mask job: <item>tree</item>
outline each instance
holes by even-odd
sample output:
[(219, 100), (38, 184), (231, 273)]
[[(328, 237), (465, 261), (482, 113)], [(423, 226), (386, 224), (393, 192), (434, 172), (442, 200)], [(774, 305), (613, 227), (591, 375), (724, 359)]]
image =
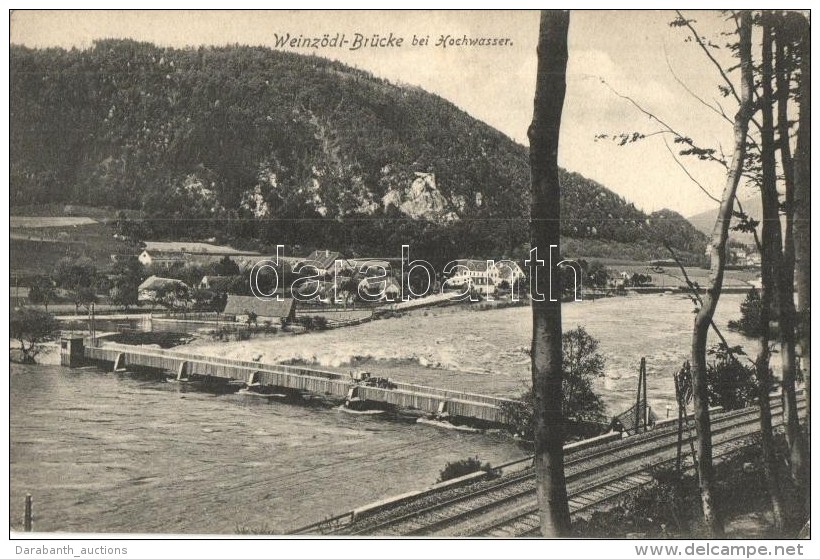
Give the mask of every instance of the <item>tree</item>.
[(138, 294), (138, 287), (139, 283), (132, 278), (120, 276), (114, 280), (114, 284), (110, 291), (111, 302), (115, 305), (122, 306), (127, 313), (129, 307), (139, 305)]
[(36, 363), (35, 358), (42, 348), (41, 344), (54, 334), (59, 328), (57, 321), (50, 313), (36, 309), (23, 309), (12, 314), (10, 322), (10, 336), (20, 342), (20, 348), (23, 363)]
[(80, 306), (87, 306), (96, 301), (96, 292), (97, 270), (93, 261), (87, 257), (81, 257), (74, 259), (66, 257), (59, 260), (55, 270), (55, 277), (59, 286), (70, 290), (77, 314)]
[(606, 266), (599, 261), (595, 260), (590, 262), (586, 271), (587, 276), (594, 287), (602, 288), (607, 286), (607, 282), (609, 278)]
[(575, 329), (565, 332), (562, 337), (563, 371), (563, 414), (565, 418), (577, 421), (599, 421), (604, 418), (605, 406), (599, 395), (594, 392), (593, 384), (596, 379), (604, 376), (605, 358), (597, 352), (599, 344), (598, 340), (589, 335), (583, 327), (579, 326)]
[(48, 309), (48, 305), (56, 299), (57, 292), (53, 281), (50, 277), (44, 276), (36, 276), (33, 280), (29, 290), (28, 298), (31, 303), (44, 305), (46, 312)]
[(698, 437), (698, 475), (704, 519), (713, 537), (723, 536), (723, 523), (714, 505), (713, 494), (714, 476), (712, 458), (711, 426), (709, 412), (706, 352), (707, 336), (721, 292), (727, 255), (726, 247), (737, 187), (743, 172), (747, 143), (748, 126), (753, 113), (753, 88), (751, 46), (751, 13), (743, 10), (736, 16), (738, 27), (738, 53), (740, 58), (741, 80), (740, 104), (734, 119), (734, 149), (721, 200), (721, 205), (711, 237), (712, 255), (708, 286), (694, 322), (691, 352), (695, 425)]
[(138, 289), (143, 277), (143, 267), (136, 257), (132, 256), (130, 258), (116, 262), (112, 268), (111, 273), (113, 277), (110, 293), (112, 303), (123, 307), (127, 311), (130, 306), (135, 306), (139, 304), (138, 295)]
[(191, 298), (194, 310), (209, 311), (220, 313), (223, 312), (227, 302), (227, 294), (220, 291), (215, 291), (196, 287), (191, 289)]
[(726, 411), (744, 408), (751, 405), (761, 396), (756, 379), (756, 371), (754, 367), (748, 366), (737, 359), (737, 356), (743, 353), (740, 347), (729, 348), (722, 345), (709, 349), (710, 354), (714, 355), (714, 360), (708, 364), (707, 377), (710, 406), (721, 406)]
[(224, 256), (221, 260), (214, 264), (213, 269), (214, 274), (220, 276), (235, 276), (240, 274), (240, 269), (237, 263), (232, 260), (229, 256)]
[[(788, 111), (792, 63), (785, 55), (785, 51), (792, 43), (782, 14), (764, 10), (761, 17), (763, 47), (761, 108), (763, 123), (761, 130), (762, 148), (762, 176), (761, 187), (763, 206), (763, 225), (764, 247), (771, 251), (772, 276), (775, 288), (780, 339), (781, 383), (783, 394), (783, 413), (792, 474), (800, 484), (806, 484), (806, 451), (797, 411), (796, 386), (796, 311), (794, 303), (795, 253), (794, 240), (794, 170), (790, 150)], [(778, 192), (778, 170), (774, 155), (779, 152), (785, 191), (785, 201), (780, 203)], [(781, 234), (780, 211), (785, 213), (785, 227)], [(777, 108), (777, 126), (773, 121), (773, 110), (775, 103)], [(776, 94), (772, 87), (773, 77), (777, 87)]]
[[(258, 316), (256, 312), (252, 310), (249, 310), (247, 314), (247, 324), (250, 325), (256, 325), (257, 323)], [(304, 317), (309, 319), (311, 317)]]
[[(584, 327), (580, 327), (564, 333), (562, 337), (562, 412), (566, 427), (572, 422), (589, 421), (600, 421), (605, 418), (605, 405), (599, 395), (595, 393), (593, 385), (596, 379), (604, 376), (605, 358), (597, 352), (599, 341), (588, 334)], [(534, 434), (534, 391), (530, 389), (515, 402), (503, 404), (503, 411), (516, 431), (531, 439)]]
[[(560, 275), (533, 262), (530, 273), (536, 273), (535, 282), (543, 298), (532, 296), (533, 333), (531, 354), (534, 409), (534, 429), (536, 486), (542, 536), (547, 537), (567, 536), (571, 530), (563, 458), (563, 424), (561, 302), (552, 300), (551, 293), (560, 293)], [(531, 246), (545, 255), (554, 245), (560, 255), (560, 188), (557, 159), (559, 134), (566, 87), (566, 71), (568, 55), (569, 12), (546, 10), (541, 13), (537, 53), (538, 57), (533, 119), (529, 129), (532, 202), (530, 232)]]
[(730, 320), (728, 323), (729, 328), (738, 331), (747, 336), (758, 338), (760, 336), (761, 330), (761, 320), (762, 302), (760, 293), (757, 289), (752, 288), (740, 306), (741, 320)]
[[(678, 17), (670, 25), (687, 29), (692, 34), (686, 39), (697, 45), (715, 68), (723, 82), (719, 87), (721, 94), (737, 101), (740, 108), (732, 121), (718, 101), (711, 103), (693, 92), (676, 76), (677, 81), (699, 102), (733, 125), (735, 148), (729, 161), (720, 150), (696, 145), (692, 138), (682, 134), (626, 96), (618, 94), (659, 124), (661, 133), (673, 136), (675, 143), (685, 147), (678, 154), (718, 163), (727, 169), (727, 183), (721, 199), (714, 198), (690, 173), (667, 144), (667, 148), (677, 163), (694, 183), (721, 206), (712, 236), (712, 262), (709, 288), (702, 301), (698, 294), (694, 296), (699, 308), (693, 335), (693, 360), (692, 367), (699, 450), (699, 478), (705, 519), (714, 533), (722, 531), (722, 525), (710, 504), (711, 436), (705, 404), (708, 383), (704, 381), (706, 334), (710, 326), (716, 329), (713, 316), (727, 256), (725, 239), (730, 217), (735, 216), (739, 221), (732, 229), (753, 234), (762, 259), (762, 307), (760, 349), (755, 367), (761, 394), (767, 394), (770, 384), (769, 314), (775, 300), (787, 302), (783, 317), (786, 333), (781, 335), (784, 372), (793, 366), (793, 345), (789, 345), (789, 307), (792, 303), (791, 287), (787, 294), (784, 286), (790, 286), (791, 263), (780, 255), (778, 202), (776, 192), (775, 151), (780, 150), (783, 166), (788, 167), (788, 117), (781, 118), (781, 142), (775, 142), (772, 108), (775, 98), (772, 88), (772, 16), (764, 14), (752, 19), (750, 12), (733, 13), (730, 19), (736, 24), (739, 40), (727, 46), (741, 62), (732, 68), (723, 67), (713, 54), (719, 46), (699, 34), (691, 21), (678, 12)], [(736, 196), (737, 181), (741, 175), (760, 187), (769, 209), (767, 216), (764, 210), (764, 241), (758, 237), (757, 222), (748, 216)], [(763, 456), (774, 456), (769, 400), (760, 396)], [(754, 67), (751, 54), (751, 23), (753, 19), (763, 27), (761, 65)], [(794, 198), (789, 194), (790, 173), (784, 171), (787, 250), (789, 254), (790, 213)], [(765, 473), (775, 516), (779, 516), (779, 493), (776, 479), (768, 467)], [(789, 95), (788, 70), (781, 52), (780, 80), (779, 99)], [(652, 136), (635, 132), (614, 137), (623, 144)], [(729, 75), (738, 67), (741, 75), (739, 92)], [(760, 135), (758, 140), (748, 133), (748, 121), (753, 122)], [(762, 124), (753, 118), (758, 109), (763, 115)], [(788, 420), (797, 426), (796, 414), (791, 413)], [(794, 394), (794, 389), (786, 385), (783, 394)], [(778, 108), (783, 114), (788, 103), (780, 102)], [(794, 409), (790, 395), (785, 409)], [(756, 82), (763, 91), (753, 91)], [(708, 456), (701, 452), (708, 449)]]
[(189, 289), (186, 284), (176, 283), (167, 283), (157, 287), (153, 297), (153, 302), (158, 303), (169, 310), (185, 309), (190, 299)]
[(799, 42), (796, 50), (800, 57), (800, 73), (798, 93), (799, 110), (796, 148), (793, 159), (794, 167), (794, 227), (795, 275), (797, 290), (798, 335), (801, 355), (801, 364), (806, 392), (806, 424), (810, 429), (810, 387), (811, 369), (810, 321), (811, 287), (810, 281), (811, 245), (810, 214), (811, 210), (811, 163), (810, 159), (811, 145), (810, 133), (811, 121), (811, 66), (810, 62), (811, 44), (811, 34), (809, 25), (805, 18), (795, 14), (800, 20)]

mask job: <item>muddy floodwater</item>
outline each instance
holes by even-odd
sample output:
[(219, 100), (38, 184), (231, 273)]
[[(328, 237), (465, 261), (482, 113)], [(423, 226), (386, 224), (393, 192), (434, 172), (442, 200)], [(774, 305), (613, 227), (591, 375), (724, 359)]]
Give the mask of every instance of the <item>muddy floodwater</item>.
[[(55, 366), (10, 366), (10, 459), (11, 477), (10, 515), (14, 529), (21, 528), (25, 493), (34, 496), (34, 529), (44, 531), (152, 533), (234, 533), (241, 528), (282, 532), (385, 497), (433, 484), (445, 462), (472, 456), (497, 464), (526, 456), (515, 440), (503, 434), (477, 434), (446, 430), (405, 419), (350, 415), (327, 407), (298, 405), (233, 394), (216, 395), (155, 379), (93, 369), (71, 370)], [(507, 396), (521, 393), (529, 377), (530, 310), (525, 307), (478, 312), (445, 307), (329, 332), (227, 343), (202, 340), (184, 350), (274, 362), (296, 360), (343, 370), (364, 366), (380, 375), (423, 384)], [(673, 399), (671, 374), (688, 355), (693, 315), (691, 301), (677, 294), (624, 297), (563, 306), (564, 329), (582, 325), (596, 338), (607, 361), (606, 376), (596, 385), (613, 414), (633, 404), (640, 357), (647, 357), (649, 402), (661, 417)], [(716, 319), (732, 344), (743, 344), (753, 354), (753, 342), (725, 329), (726, 321), (737, 317), (742, 295), (724, 295)]]
[[(445, 307), (413, 312), (399, 319), (379, 320), (357, 326), (306, 335), (252, 340), (245, 342), (214, 343), (204, 340), (193, 345), (201, 353), (276, 363), (296, 362), (343, 371), (362, 368), (374, 374), (414, 383), (507, 397), (521, 394), (530, 383), (531, 310), (524, 306), (488, 311), (474, 311), (459, 307)], [(666, 416), (666, 406), (674, 404), (673, 375), (690, 353), (694, 306), (687, 296), (679, 294), (656, 294), (616, 297), (562, 305), (564, 331), (581, 326), (600, 342), (599, 350), (606, 359), (605, 376), (595, 385), (612, 416), (634, 404), (640, 360), (647, 358), (648, 401), (659, 416)], [(731, 345), (742, 345), (751, 356), (756, 353), (755, 342), (726, 328), (728, 320), (740, 318), (739, 308), (745, 294), (723, 294), (714, 319)], [(709, 332), (709, 345), (718, 343), (714, 333)], [(780, 366), (775, 357), (773, 366), (777, 372)]]
[(218, 395), (188, 390), (179, 385), (89, 369), (72, 370), (54, 366), (11, 366), (10, 518), (14, 529), (22, 529), (25, 493), (32, 493), (35, 531), (150, 533), (235, 533), (239, 528), (266, 529), (279, 533), (379, 499), (433, 484), (445, 462), (472, 456), (498, 464), (525, 456), (514, 440), (504, 435), (463, 433), (397, 419), (350, 415), (334, 409), (272, 402), (252, 396)]

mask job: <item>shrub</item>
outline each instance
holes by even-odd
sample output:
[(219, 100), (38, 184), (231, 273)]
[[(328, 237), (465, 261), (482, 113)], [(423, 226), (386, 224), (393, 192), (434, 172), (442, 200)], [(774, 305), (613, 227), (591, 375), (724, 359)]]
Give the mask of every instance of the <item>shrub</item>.
[(459, 460), (454, 462), (447, 462), (441, 471), (438, 478), (437, 483), (439, 483), (467, 475), (474, 472), (483, 471), (487, 473), (488, 477), (498, 477), (498, 473), (491, 467), (490, 463), (483, 463), (476, 457)]
[(710, 349), (710, 353), (715, 355), (716, 359), (707, 365), (707, 383), (709, 398), (709, 405), (714, 406), (722, 406), (725, 411), (744, 408), (750, 405), (757, 399), (758, 387), (756, 372), (753, 366), (742, 363), (733, 354), (740, 348), (733, 348), (731, 352), (719, 345), (717, 348)]
[(324, 330), (328, 328), (328, 323), (327, 319), (323, 316), (313, 316), (311, 323), (311, 328), (317, 330)]

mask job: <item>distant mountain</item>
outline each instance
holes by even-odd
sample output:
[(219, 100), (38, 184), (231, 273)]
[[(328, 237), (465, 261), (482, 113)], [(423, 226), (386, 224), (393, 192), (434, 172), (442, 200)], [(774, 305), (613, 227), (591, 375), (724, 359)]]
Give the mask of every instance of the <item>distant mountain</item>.
[[(709, 210), (694, 215), (687, 218), (690, 223), (698, 230), (707, 235), (711, 235), (718, 213), (718, 209), (716, 206), (713, 210)], [(759, 194), (745, 199), (741, 199), (741, 203), (746, 214), (759, 222), (762, 218), (762, 199)], [(730, 231), (730, 238), (748, 245), (754, 244), (753, 234), (734, 231)], [(737, 220), (733, 219), (732, 225), (736, 224)]]
[[(414, 87), (397, 86), (359, 70), (326, 59), (246, 46), (170, 49), (133, 41), (103, 40), (86, 50), (10, 48), (10, 205), (45, 203), (79, 204), (139, 210), (145, 218), (145, 238), (218, 238), (238, 245), (247, 240), (345, 250), (356, 253), (395, 254), (407, 242), (429, 258), (521, 254), (527, 242), (529, 222), (529, 150), (441, 98)], [(662, 242), (667, 241), (684, 253), (701, 255), (707, 239), (673, 211), (647, 215), (607, 188), (578, 174), (562, 171), (562, 232), (566, 237), (616, 243), (639, 243), (652, 254), (663, 255)]]

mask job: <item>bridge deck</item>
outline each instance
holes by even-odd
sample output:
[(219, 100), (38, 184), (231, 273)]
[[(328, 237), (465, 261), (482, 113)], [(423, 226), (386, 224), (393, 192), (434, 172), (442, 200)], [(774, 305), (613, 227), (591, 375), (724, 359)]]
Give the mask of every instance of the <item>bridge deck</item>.
[(501, 398), (392, 381), (393, 388), (382, 388), (355, 383), (350, 377), (340, 373), (315, 369), (240, 360), (108, 343), (98, 347), (84, 346), (83, 352), (86, 359), (94, 362), (110, 364), (116, 368), (126, 368), (130, 366), (146, 367), (194, 376), (204, 376), (230, 379), (250, 383), (254, 375), (256, 381), (265, 386), (302, 390), (343, 399), (351, 388), (356, 387), (358, 398), (368, 401), (386, 403), (405, 409), (415, 409), (434, 414), (441, 409), (441, 403), (451, 416), (476, 419), (496, 423), (503, 423), (505, 419), (500, 407), (502, 403), (511, 401)]

